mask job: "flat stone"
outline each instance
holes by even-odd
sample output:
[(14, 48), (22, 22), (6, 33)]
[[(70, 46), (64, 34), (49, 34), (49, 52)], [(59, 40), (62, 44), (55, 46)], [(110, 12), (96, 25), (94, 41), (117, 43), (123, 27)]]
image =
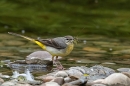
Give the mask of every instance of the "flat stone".
[(111, 65), (115, 65), (117, 63), (107, 62), (103, 62), (105, 63), (101, 63), (104, 64)]
[(86, 59), (80, 59), (75, 62), (77, 63), (82, 63), (86, 64), (91, 63), (101, 63), (97, 61), (94, 61)]
[(98, 54), (90, 53), (85, 55), (85, 56), (92, 57), (101, 57), (106, 56), (102, 54)]
[(120, 72), (130, 72), (130, 68), (118, 68), (117, 70)]
[(44, 83), (41, 85), (39, 86), (60, 86), (58, 83), (54, 82), (47, 82), (45, 83)]

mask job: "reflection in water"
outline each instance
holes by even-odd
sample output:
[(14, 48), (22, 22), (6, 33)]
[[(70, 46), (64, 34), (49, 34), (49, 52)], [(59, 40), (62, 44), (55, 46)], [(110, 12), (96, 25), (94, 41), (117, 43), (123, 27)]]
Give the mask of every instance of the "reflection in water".
[[(118, 39), (111, 39), (106, 37), (98, 36), (89, 36), (91, 37), (81, 38), (80, 37), (79, 42), (75, 47), (71, 54), (62, 59), (61, 62), (65, 67), (76, 66), (90, 66), (94, 65), (99, 64), (109, 67), (116, 68), (125, 67), (129, 67), (130, 63), (129, 64), (130, 58), (130, 45), (129, 47), (130, 41), (121, 41)], [(0, 46), (0, 60), (2, 60), (0, 63), (0, 72), (4, 73), (8, 73), (9, 75), (12, 71), (9, 68), (4, 65), (5, 64), (9, 62), (9, 60), (13, 61), (18, 60), (23, 60), (27, 57), (26, 56), (35, 51), (42, 50), (40, 47), (35, 44), (31, 42), (18, 37), (11, 36), (7, 34), (0, 34), (0, 41), (1, 39)]]

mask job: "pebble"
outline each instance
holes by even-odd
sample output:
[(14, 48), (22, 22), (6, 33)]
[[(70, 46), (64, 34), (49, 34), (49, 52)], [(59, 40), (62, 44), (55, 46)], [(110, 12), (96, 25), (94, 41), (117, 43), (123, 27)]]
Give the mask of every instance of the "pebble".
[(118, 68), (117, 70), (120, 72), (130, 72), (130, 68)]
[[(26, 60), (30, 63), (31, 62), (32, 64), (31, 60), (35, 59), (34, 60), (36, 59), (45, 60), (50, 60), (51, 61), (52, 60), (52, 56), (49, 52), (45, 51), (36, 51), (32, 53), (27, 56), (25, 57), (27, 57)], [(58, 59), (59, 59), (63, 58), (59, 56)], [(54, 60), (56, 59), (55, 57)]]
[(54, 82), (55, 82), (59, 84), (60, 85), (62, 85), (64, 82), (64, 78), (63, 77), (59, 77), (53, 76), (49, 75), (51, 76), (45, 76), (43, 79), (44, 84), (46, 82), (51, 82), (49, 81)]
[(66, 83), (61, 86), (79, 86), (77, 85), (73, 85), (69, 83)]
[(95, 85), (90, 85), (93, 86), (108, 86), (104, 84), (93, 84)]
[(1, 77), (0, 80), (0, 86), (4, 81)]
[(72, 81), (73, 80), (69, 77), (65, 77), (67, 78), (64, 78), (64, 82), (67, 83)]
[(2, 84), (0, 85), (3, 86), (16, 86), (17, 83), (12, 81), (7, 81)]
[(59, 84), (59, 85), (63, 85), (64, 83), (64, 78), (62, 77), (57, 77), (53, 80), (51, 81), (53, 81)]
[(122, 72), (122, 74), (123, 74), (130, 78), (130, 72)]
[(10, 78), (10, 76), (8, 75), (3, 75), (1, 72), (0, 74), (0, 78)]
[(47, 82), (40, 85), (41, 86), (60, 86), (58, 83), (54, 82)]
[[(94, 65), (96, 66), (88, 67), (83, 66), (79, 67), (80, 66), (75, 67), (71, 67), (67, 70), (57, 71), (47, 74), (43, 76), (40, 76), (40, 79), (43, 80), (42, 84), (40, 83), (34, 85), (37, 86), (80, 86), (78, 85), (80, 84), (84, 84), (85, 82), (86, 86), (105, 86), (109, 85), (112, 86), (110, 85), (121, 86), (129, 86), (130, 82), (130, 74), (128, 70), (126, 73), (126, 70), (130, 69), (128, 68), (124, 68), (125, 72), (120, 73), (114, 73), (116, 72), (112, 69), (107, 67), (105, 67), (101, 65)], [(19, 81), (22, 79), (22, 80), (24, 79), (20, 77), (20, 79), (18, 82), (19, 75), (27, 76), (30, 77), (29, 79), (26, 77), (27, 79), (27, 81), (32, 81), (33, 82), (34, 80), (31, 74), (28, 70), (28, 68), (25, 73), (20, 73), (16, 71), (12, 72), (15, 74), (11, 77), (15, 78), (14, 81), (12, 80), (4, 82), (0, 77), (0, 84), (1, 84), (0, 86), (32, 86), (31, 83), (30, 82), (22, 81), (25, 82), (21, 84)], [(81, 86), (83, 86), (83, 85), (79, 85)], [(87, 84), (86, 82), (87, 80)], [(30, 84), (28, 84), (29, 82)], [(31, 80), (30, 79), (31, 78)]]
[(15, 86), (31, 86), (33, 85), (27, 84), (18, 84)]
[[(110, 75), (104, 79), (98, 79), (92, 82), (91, 84), (93, 85), (99, 83), (97, 84), (104, 84), (112, 86), (110, 85), (114, 85), (119, 86), (117, 85), (124, 86), (129, 86), (130, 84), (130, 78), (125, 75), (121, 73), (114, 73)], [(88, 82), (87, 84), (89, 84)], [(99, 85), (99, 86), (100, 86), (101, 85)]]
[(63, 77), (64, 78), (68, 76), (67, 72), (63, 71), (59, 71), (54, 75), (57, 77)]
[(56, 78), (53, 76), (47, 76), (43, 78), (43, 82), (48, 82)]
[(101, 64), (111, 65), (115, 65), (116, 63), (109, 62), (105, 62)]

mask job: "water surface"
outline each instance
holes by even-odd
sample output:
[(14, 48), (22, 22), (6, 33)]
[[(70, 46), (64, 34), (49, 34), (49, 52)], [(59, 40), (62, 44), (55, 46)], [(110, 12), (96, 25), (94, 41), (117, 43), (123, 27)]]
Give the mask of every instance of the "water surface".
[[(109, 37), (91, 35), (84, 38), (79, 38), (78, 44), (75, 45), (74, 49), (71, 54), (65, 57), (64, 57), (60, 60), (64, 67), (67, 68), (73, 66), (87, 66), (89, 67), (95, 65), (101, 65), (115, 69), (123, 67), (130, 67), (130, 41), (125, 39), (107, 38)], [(9, 60), (13, 61), (18, 60), (23, 60), (27, 57), (26, 56), (35, 51), (42, 50), (39, 46), (25, 39), (13, 36), (6, 34), (0, 34), (0, 60), (2, 61)], [(4, 64), (2, 68), (2, 64), (1, 62), (0, 73), (7, 74), (12, 74), (12, 70), (5, 65)], [(36, 38), (37, 38), (37, 36), (33, 36)], [(45, 37), (40, 37), (43, 38)]]

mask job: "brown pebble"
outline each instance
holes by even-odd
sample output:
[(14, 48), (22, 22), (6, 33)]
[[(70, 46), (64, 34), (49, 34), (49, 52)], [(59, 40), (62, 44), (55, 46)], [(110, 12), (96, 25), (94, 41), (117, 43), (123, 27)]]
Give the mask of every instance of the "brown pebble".
[(130, 72), (122, 72), (123, 74), (130, 78)]
[(68, 76), (67, 72), (63, 71), (59, 71), (54, 75), (57, 77), (63, 77), (64, 78)]
[(17, 86), (31, 86), (33, 85), (27, 84), (17, 84)]
[(4, 81), (1, 77), (0, 80), (0, 86)]
[[(104, 84), (93, 84), (95, 85), (90, 85), (93, 86), (108, 86)], [(87, 84), (86, 86), (88, 86)]]
[(54, 82), (47, 82), (40, 85), (41, 86), (60, 86), (58, 83)]
[(120, 73), (114, 73), (110, 75), (104, 79), (98, 79), (92, 82), (86, 84), (86, 86), (90, 85), (99, 84), (104, 84), (112, 86), (114, 85), (115, 86), (129, 86), (130, 84), (130, 78), (128, 77), (127, 76), (127, 75)]
[(51, 81), (53, 81), (59, 84), (59, 85), (63, 85), (64, 83), (64, 78), (62, 77), (57, 77), (53, 80)]
[(48, 82), (56, 78), (53, 76), (45, 76), (47, 77), (43, 78), (43, 82)]
[(69, 77), (65, 77), (67, 78), (64, 78), (64, 82), (67, 83), (72, 81), (73, 80)]

